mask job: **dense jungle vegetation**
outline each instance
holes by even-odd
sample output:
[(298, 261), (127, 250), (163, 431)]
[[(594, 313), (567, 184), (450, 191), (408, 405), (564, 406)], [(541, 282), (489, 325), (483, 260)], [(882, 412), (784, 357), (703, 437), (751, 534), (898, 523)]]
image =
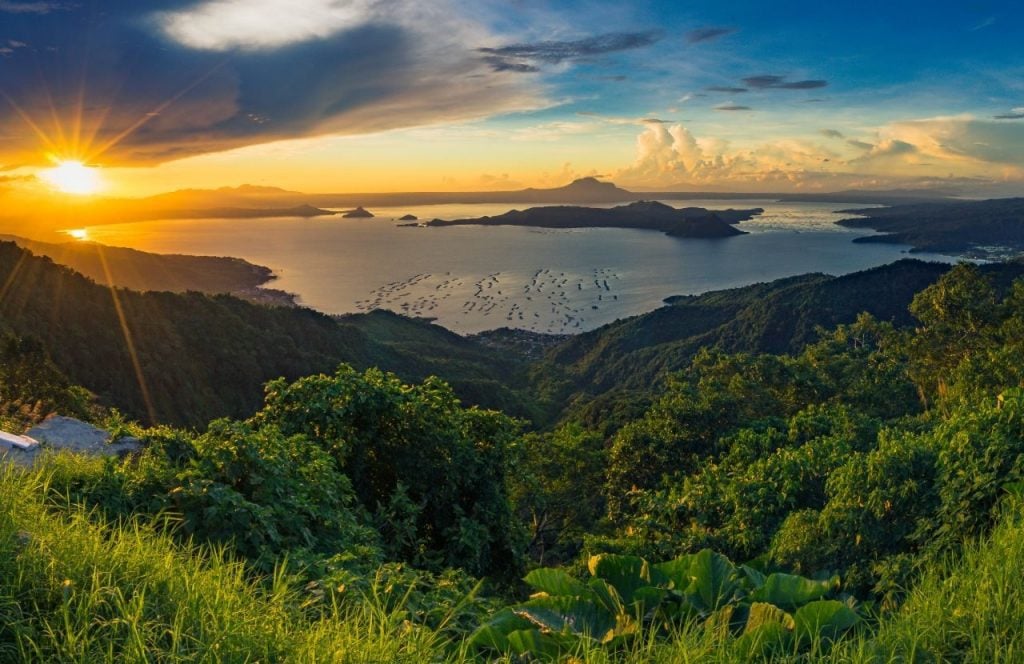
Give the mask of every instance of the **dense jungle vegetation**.
[[(908, 261), (847, 277), (813, 275), (691, 298), (557, 345), (541, 362), (496, 358), (474, 344), (427, 325), (384, 314), (344, 321), (197, 295), (111, 293), (51, 264), (2, 244), (0, 310), (6, 335), (0, 372), (0, 414), (7, 429), (24, 426), (51, 412), (77, 415), (145, 442), (141, 456), (118, 461), (51, 455), (31, 471), (8, 467), (0, 475), (0, 659), (15, 661), (578, 661), (583, 662), (906, 661), (1021, 661), (1024, 657), (1024, 313), (1024, 282), (1018, 265), (944, 267)], [(148, 397), (161, 425), (145, 419), (133, 377), (139, 365), (152, 382)], [(248, 410), (241, 386), (246, 381), (266, 382), (260, 403)], [(119, 345), (126, 321), (136, 345), (136, 365)], [(465, 404), (500, 405), (521, 400), (509, 413)]]

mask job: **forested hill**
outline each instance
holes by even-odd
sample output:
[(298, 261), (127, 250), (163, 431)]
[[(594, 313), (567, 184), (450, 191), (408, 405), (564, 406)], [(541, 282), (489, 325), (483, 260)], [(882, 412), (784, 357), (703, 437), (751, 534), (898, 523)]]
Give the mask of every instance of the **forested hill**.
[(59, 264), (67, 266), (99, 283), (110, 284), (141, 291), (152, 291), (227, 293), (256, 288), (275, 278), (268, 267), (256, 265), (239, 258), (148, 253), (128, 248), (107, 246), (99, 243), (78, 241), (59, 243), (50, 243), (4, 235), (0, 240), (13, 242), (39, 256), (47, 256)]
[[(818, 327), (830, 328), (855, 321), (862, 311), (899, 326), (911, 326), (914, 321), (907, 309), (914, 295), (939, 279), (951, 268), (947, 264), (908, 260), (838, 277), (821, 274), (810, 274), (701, 295), (669, 298), (669, 305), (646, 314), (618, 321), (572, 338), (550, 351), (545, 359), (534, 367), (533, 376), (539, 391), (554, 403), (563, 403), (589, 423), (613, 420), (608, 411), (625, 409), (626, 414), (643, 408), (654, 384), (666, 374), (685, 368), (702, 347), (717, 347), (728, 352), (792, 353), (818, 338)], [(1024, 273), (1024, 264), (990, 264), (980, 268), (1003, 287)]]
[(229, 296), (111, 290), (45, 258), (37, 257), (9, 242), (0, 242), (0, 331), (40, 340), (55, 364), (74, 383), (82, 385), (134, 418), (197, 427), (218, 416), (248, 416), (262, 403), (263, 383), (277, 377), (293, 378), (333, 370), (343, 361), (358, 367), (377, 366), (397, 373), (407, 380), (419, 380), (433, 374), (444, 376), (466, 402), (505, 409), (514, 414), (527, 415), (520, 399), (505, 386), (521, 382), (516, 374), (520, 367), (459, 336), (432, 325), (382, 312), (337, 320), (310, 310), (257, 306)]
[(858, 238), (854, 242), (909, 244), (919, 251), (960, 252), (979, 250), (984, 253), (997, 248), (1013, 252), (1024, 251), (1024, 197), (988, 200), (896, 205), (892, 207), (846, 210), (862, 217), (839, 221), (840, 225), (856, 228), (871, 228), (882, 233)]

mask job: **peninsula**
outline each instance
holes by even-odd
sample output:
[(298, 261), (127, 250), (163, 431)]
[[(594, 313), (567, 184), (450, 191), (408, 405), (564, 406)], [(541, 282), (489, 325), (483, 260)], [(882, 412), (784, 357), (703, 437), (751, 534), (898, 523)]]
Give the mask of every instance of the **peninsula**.
[(872, 235), (855, 239), (856, 243), (891, 243), (912, 245), (914, 252), (925, 251), (966, 255), (983, 258), (998, 258), (1018, 255), (1024, 251), (1024, 197), (999, 199), (903, 205), (883, 208), (854, 209), (842, 211), (862, 216), (841, 220), (837, 224), (852, 228), (867, 228), (879, 231), (880, 235)]
[(44, 242), (11, 235), (0, 235), (0, 242), (12, 242), (38, 256), (47, 257), (55, 263), (66, 266), (99, 284), (141, 291), (158, 291), (182, 293), (192, 291), (210, 294), (231, 294), (237, 297), (262, 304), (277, 306), (296, 306), (295, 295), (265, 286), (277, 277), (270, 268), (233, 257), (158, 254), (86, 241), (76, 241), (57, 243)]
[(648, 201), (640, 201), (612, 208), (599, 208), (572, 206), (552, 206), (536, 207), (523, 210), (512, 210), (502, 215), (445, 221), (438, 218), (425, 224), (430, 226), (484, 225), (489, 226), (509, 225), (548, 228), (616, 228), (657, 230), (673, 237), (702, 238), (722, 238), (745, 234), (733, 225), (762, 213), (764, 209), (728, 210), (711, 211), (704, 208), (692, 207), (678, 209), (658, 202)]

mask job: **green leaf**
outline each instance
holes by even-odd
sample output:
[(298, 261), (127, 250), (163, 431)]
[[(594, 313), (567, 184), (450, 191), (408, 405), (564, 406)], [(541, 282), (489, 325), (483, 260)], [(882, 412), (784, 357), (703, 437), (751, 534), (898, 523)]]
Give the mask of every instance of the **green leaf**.
[(636, 590), (642, 587), (650, 585), (651, 578), (648, 563), (640, 557), (614, 554), (604, 554), (590, 557), (588, 566), (592, 575), (597, 578), (604, 579), (615, 588), (625, 604), (631, 604)]
[(667, 595), (669, 591), (665, 589), (649, 586), (645, 586), (637, 589), (634, 593), (633, 600), (633, 613), (638, 617), (642, 617), (648, 614), (651, 610), (657, 609)]
[(511, 651), (518, 655), (528, 654), (548, 660), (554, 660), (560, 655), (560, 640), (542, 633), (536, 629), (525, 629), (512, 632), (506, 637)]
[(750, 607), (747, 622), (744, 628), (744, 633), (749, 633), (758, 629), (767, 624), (777, 624), (783, 626), (787, 631), (791, 631), (795, 629), (795, 622), (793, 616), (774, 605), (762, 602), (753, 602)]
[(842, 633), (856, 625), (860, 619), (856, 612), (842, 602), (835, 600), (822, 600), (809, 603), (796, 611), (794, 617), (796, 632), (801, 641), (810, 641), (817, 637), (830, 641), (835, 639)]
[(728, 558), (709, 549), (704, 549), (693, 557), (690, 575), (694, 578), (692, 586), (692, 593), (698, 598), (703, 609), (709, 612), (713, 611), (731, 600), (738, 586), (735, 580), (736, 568)]
[(757, 569), (748, 565), (740, 565), (739, 568), (743, 573), (747, 581), (748, 586), (752, 589), (756, 589), (762, 587), (766, 581), (766, 577), (764, 573)]
[(524, 577), (525, 582), (536, 590), (555, 596), (591, 597), (593, 593), (584, 583), (574, 578), (562, 570), (547, 568), (541, 568), (532, 571)]
[(512, 608), (513, 613), (545, 631), (567, 634), (603, 641), (616, 627), (616, 617), (598, 604), (589, 600), (571, 597), (552, 597), (548, 596), (534, 599)]
[(669, 587), (680, 591), (686, 591), (689, 587), (692, 581), (691, 571), (695, 555), (685, 555), (670, 561), (658, 564), (652, 566), (652, 571), (657, 571), (660, 575), (664, 575), (670, 585)]
[(510, 648), (507, 636), (516, 630), (527, 629), (531, 626), (530, 622), (514, 614), (511, 609), (506, 608), (497, 612), (490, 621), (479, 628), (470, 636), (468, 643), (471, 648), (492, 648), (502, 652), (508, 652)]
[(625, 605), (617, 590), (603, 579), (595, 578), (588, 581), (588, 586), (593, 592), (599, 603), (608, 611), (616, 615), (625, 613)]
[(763, 586), (751, 593), (751, 599), (755, 601), (767, 602), (785, 608), (794, 608), (821, 598), (839, 587), (838, 577), (820, 581), (809, 579), (801, 576), (779, 573), (773, 573), (767, 577)]

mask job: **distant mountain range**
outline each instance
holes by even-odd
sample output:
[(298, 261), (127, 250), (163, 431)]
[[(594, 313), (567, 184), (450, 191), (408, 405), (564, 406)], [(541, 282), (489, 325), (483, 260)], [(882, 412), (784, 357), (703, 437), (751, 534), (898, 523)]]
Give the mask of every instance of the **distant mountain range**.
[(77, 226), (161, 219), (241, 218), (266, 217), (309, 217), (333, 214), (332, 209), (419, 206), (440, 204), (591, 205), (655, 200), (678, 201), (703, 199), (809, 201), (867, 205), (872, 204), (944, 203), (955, 201), (945, 194), (914, 190), (854, 191), (809, 194), (652, 191), (636, 192), (587, 176), (556, 188), (531, 188), (509, 191), (458, 192), (334, 193), (306, 193), (274, 187), (246, 185), (213, 189), (185, 189), (142, 198), (86, 198), (57, 204), (38, 200), (29, 210), (7, 218), (12, 223), (24, 218), (39, 219), (51, 227), (61, 219), (72, 218)]

